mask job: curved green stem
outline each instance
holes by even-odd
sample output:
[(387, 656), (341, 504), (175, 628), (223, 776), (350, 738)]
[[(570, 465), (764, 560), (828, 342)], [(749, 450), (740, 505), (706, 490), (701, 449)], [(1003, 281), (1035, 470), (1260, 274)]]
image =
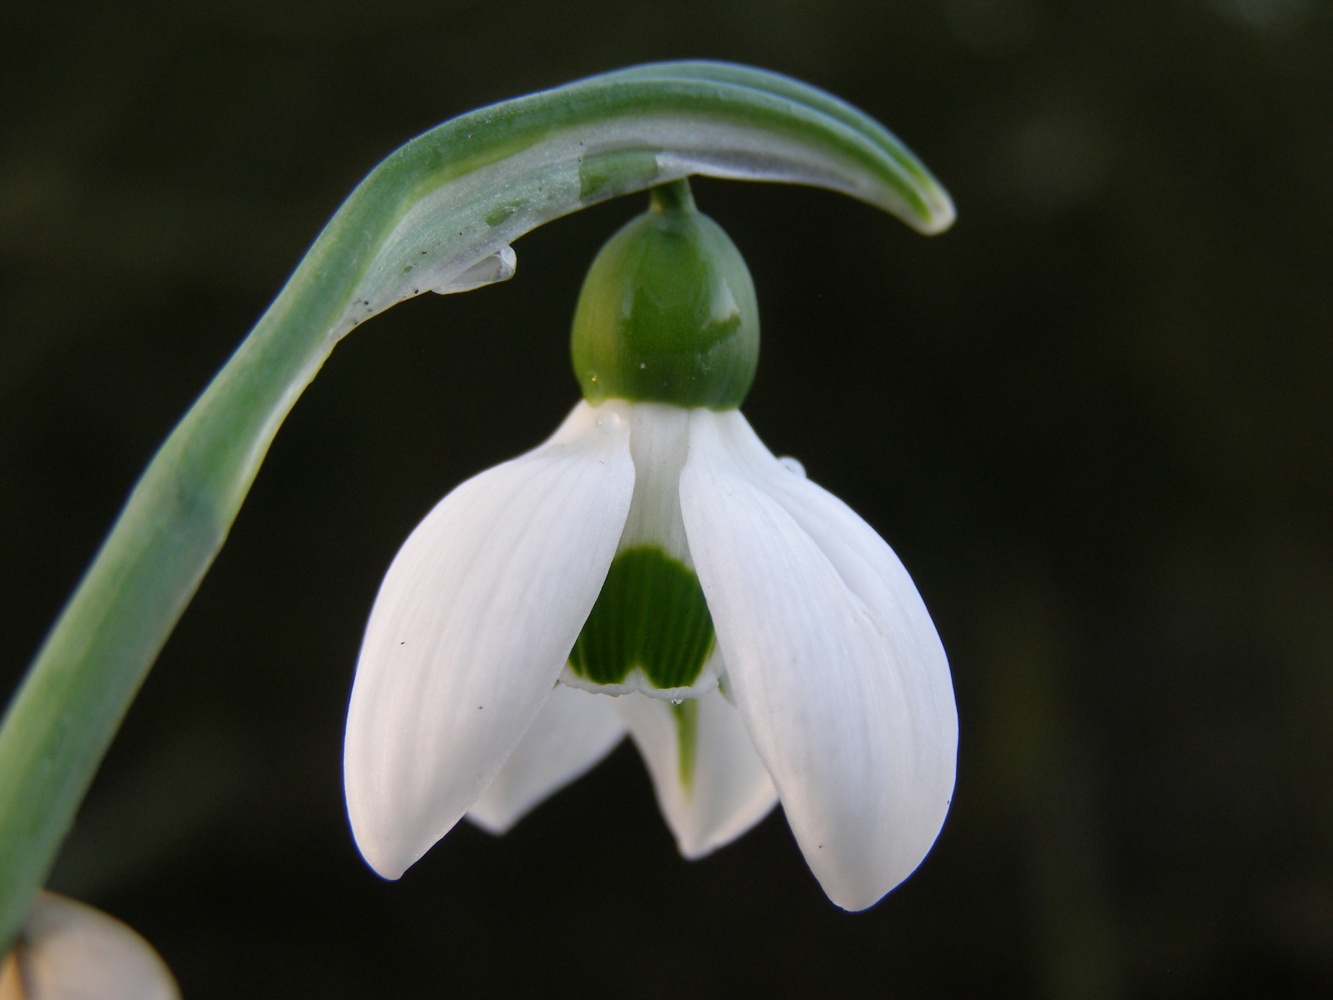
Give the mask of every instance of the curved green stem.
[(225, 538), (280, 424), (340, 338), (377, 312), (424, 291), (454, 292), (505, 278), (513, 273), (512, 241), (538, 225), (596, 202), (693, 174), (818, 185), (846, 193), (897, 215), (922, 232), (938, 232), (952, 221), (952, 206), (939, 184), (891, 134), (855, 109), (799, 82), (750, 68), (712, 63), (673, 63), (631, 68), (489, 107), (447, 122), (400, 148), (372, 172), (337, 212), (258, 324), (168, 438), (139, 481), (117, 522), (42, 648), (7, 713), (0, 735), (0, 952), (15, 933), (129, 704)]

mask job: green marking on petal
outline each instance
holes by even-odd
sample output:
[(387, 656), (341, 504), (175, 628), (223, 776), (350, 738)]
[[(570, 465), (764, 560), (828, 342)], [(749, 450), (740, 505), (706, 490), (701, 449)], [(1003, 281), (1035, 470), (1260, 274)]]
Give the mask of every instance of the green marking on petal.
[(698, 739), (698, 719), (699, 705), (697, 699), (690, 699), (677, 703), (672, 703), (671, 708), (677, 730), (679, 775), (685, 797), (689, 799), (692, 795), (692, 783), (694, 774)]
[(576, 674), (596, 684), (622, 684), (633, 669), (640, 668), (651, 683), (659, 689), (689, 687), (697, 680), (712, 651), (715, 639), (712, 619), (695, 572), (656, 546), (640, 546), (622, 550), (615, 558), (593, 609), (569, 656), (569, 664)]

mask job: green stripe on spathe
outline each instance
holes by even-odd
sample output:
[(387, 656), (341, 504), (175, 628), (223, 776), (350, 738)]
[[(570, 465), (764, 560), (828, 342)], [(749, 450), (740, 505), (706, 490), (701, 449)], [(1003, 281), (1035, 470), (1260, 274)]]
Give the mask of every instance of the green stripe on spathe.
[(636, 666), (656, 688), (665, 689), (690, 686), (696, 682), (713, 648), (715, 638), (712, 620), (698, 579), (693, 570), (655, 546), (639, 546), (622, 550), (614, 559), (600, 595), (571, 652), (569, 662), (576, 675), (598, 684), (621, 684)]

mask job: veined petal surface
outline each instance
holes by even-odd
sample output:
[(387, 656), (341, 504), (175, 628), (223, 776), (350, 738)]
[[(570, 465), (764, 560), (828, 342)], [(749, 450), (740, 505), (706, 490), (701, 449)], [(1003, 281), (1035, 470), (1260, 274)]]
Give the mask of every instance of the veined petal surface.
[(917, 590), (886, 543), (843, 503), (773, 458), (737, 411), (718, 413), (698, 409), (692, 417), (689, 455), (681, 477), (682, 509), (688, 540), (713, 617), (731, 691), (755, 746), (773, 778), (796, 840), (832, 902), (855, 911), (874, 904), (916, 868), (936, 838), (951, 799), (955, 772), (957, 720), (946, 656)]
[(622, 739), (626, 730), (609, 698), (557, 684), (530, 728), (466, 816), (474, 823), (494, 835), (506, 833), (531, 809), (599, 763)]
[(616, 708), (630, 732), (650, 772), (659, 806), (675, 837), (681, 855), (689, 859), (701, 858), (739, 837), (765, 817), (777, 802), (777, 793), (765, 767), (753, 747), (739, 713), (716, 689), (683, 706), (697, 705), (697, 715), (692, 722), (694, 746), (686, 750), (693, 760), (682, 768), (677, 708), (670, 701), (631, 693), (614, 699)]
[(498, 773), (542, 708), (604, 581), (627, 517), (634, 477), (624, 405), (612, 402), (595, 408), (581, 402), (547, 444), (463, 483), (435, 507), (402, 547), (383, 582), (367, 627), (350, 703), (345, 744), (345, 791), (354, 835), (366, 860), (385, 878), (396, 878), (459, 820)]

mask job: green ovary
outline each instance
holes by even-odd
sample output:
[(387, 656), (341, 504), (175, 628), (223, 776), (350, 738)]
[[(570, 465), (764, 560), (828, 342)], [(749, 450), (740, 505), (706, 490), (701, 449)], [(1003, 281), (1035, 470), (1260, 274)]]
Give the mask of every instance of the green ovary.
[(571, 652), (568, 663), (576, 675), (596, 684), (621, 685), (635, 668), (641, 669), (651, 684), (658, 689), (685, 688), (695, 684), (713, 650), (715, 638), (712, 620), (698, 579), (693, 570), (655, 546), (637, 546), (620, 551), (614, 559), (601, 592)]
[[(759, 317), (753, 281), (738, 249), (717, 223), (697, 211), (686, 182), (678, 181), (652, 189), (650, 210), (627, 223), (602, 248), (590, 268), (578, 300), (571, 335), (571, 356), (585, 399), (594, 405), (608, 398), (725, 410), (740, 406), (753, 380), (759, 351)], [(612, 172), (648, 169), (623, 153), (606, 165)]]

